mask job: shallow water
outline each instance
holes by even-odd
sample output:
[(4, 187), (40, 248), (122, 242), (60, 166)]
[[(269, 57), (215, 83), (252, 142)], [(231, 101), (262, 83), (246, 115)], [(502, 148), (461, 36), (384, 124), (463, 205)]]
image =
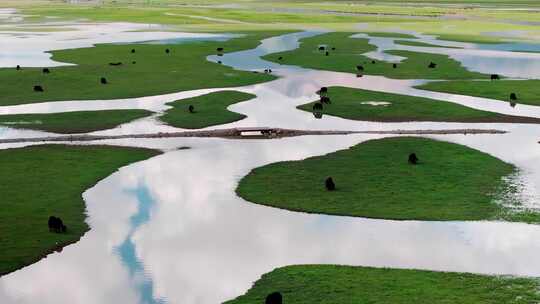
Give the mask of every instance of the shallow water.
[[(297, 160), (346, 148), (366, 140), (384, 137), (373, 135), (351, 135), (347, 136), (308, 136), (270, 140), (236, 140), (192, 138), (99, 141), (105, 143), (163, 149), (166, 154), (122, 168), (84, 193), (91, 229), (79, 242), (32, 265), (0, 278), (0, 303), (218, 303), (244, 293), (259, 276), (276, 267), (295, 264), (341, 264), (535, 276), (540, 276), (540, 262), (536, 257), (540, 249), (540, 226), (506, 222), (436, 222), (379, 220), (298, 213), (252, 204), (237, 197), (234, 192), (237, 182), (253, 168), (278, 161)], [(244, 120), (211, 128), (238, 126), (265, 126), (306, 129), (375, 130), (412, 129), (483, 128), (507, 130), (507, 135), (451, 135), (430, 137), (466, 145), (517, 165), (522, 170), (524, 205), (540, 209), (540, 147), (537, 143), (540, 125), (508, 124), (422, 123), (379, 123), (352, 121), (331, 116), (315, 119), (311, 113), (295, 110), (296, 106), (316, 99), (315, 91), (322, 86), (338, 85), (434, 98), (507, 114), (540, 117), (540, 108), (529, 106), (510, 107), (507, 103), (478, 98), (423, 91), (411, 88), (423, 80), (393, 80), (378, 76), (355, 77), (351, 74), (309, 70), (266, 62), (258, 57), (268, 53), (297, 48), (298, 38), (315, 34), (309, 32), (268, 39), (256, 49), (223, 56), (219, 60), (243, 70), (260, 70), (270, 68), (281, 78), (271, 82), (238, 88), (257, 95), (255, 99), (230, 106), (230, 110), (249, 115)], [(0, 114), (17, 113), (41, 113), (96, 109), (141, 108), (159, 112), (165, 110), (167, 102), (222, 89), (217, 88), (122, 100), (57, 102), (5, 107), (0, 107)], [(155, 116), (96, 133), (116, 134), (178, 130), (159, 123)], [(1, 128), (0, 138), (45, 135), (40, 132)], [(188, 146), (192, 149), (176, 150)]]
[[(520, 43), (483, 44), (467, 43), (439, 40), (434, 36), (416, 34), (417, 38), (413, 39), (378, 37), (370, 37), (365, 34), (358, 34), (351, 36), (354, 38), (369, 38), (370, 43), (377, 46), (376, 51), (366, 53), (365, 55), (371, 58), (391, 62), (400, 62), (406, 58), (386, 53), (386, 51), (393, 50), (399, 50), (447, 55), (452, 58), (458, 61), (469, 70), (489, 74), (498, 74), (515, 78), (529, 78), (540, 79), (540, 53), (534, 53), (530, 51), (540, 51), (540, 44), (518, 42)], [(410, 46), (393, 43), (396, 40), (401, 40), (423, 42), (443, 47), (430, 47)]]

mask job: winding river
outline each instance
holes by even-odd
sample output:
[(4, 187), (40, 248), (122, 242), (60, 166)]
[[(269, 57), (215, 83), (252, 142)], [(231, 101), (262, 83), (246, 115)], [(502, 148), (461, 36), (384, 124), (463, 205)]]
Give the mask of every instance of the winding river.
[[(239, 180), (254, 168), (278, 161), (297, 160), (346, 148), (366, 140), (384, 137), (379, 135), (349, 135), (345, 136), (307, 136), (270, 140), (236, 140), (197, 138), (112, 140), (99, 143), (156, 148), (167, 152), (159, 156), (122, 168), (84, 193), (91, 230), (78, 242), (34, 264), (0, 278), (0, 303), (219, 303), (245, 293), (260, 276), (276, 267), (295, 264), (341, 264), (532, 276), (540, 276), (540, 226), (492, 221), (456, 222), (393, 221), (297, 213), (253, 204), (236, 197), (234, 189)], [(316, 120), (311, 114), (294, 109), (297, 105), (312, 101), (318, 88), (337, 85), (428, 97), (506, 114), (540, 117), (540, 108), (531, 106), (510, 107), (507, 103), (479, 98), (423, 91), (411, 88), (424, 80), (393, 80), (378, 76), (357, 78), (353, 75), (283, 66), (261, 60), (260, 55), (299, 47), (297, 39), (317, 33), (305, 32), (267, 39), (256, 49), (225, 55), (219, 60), (238, 69), (253, 70), (272, 68), (280, 78), (274, 81), (234, 89), (258, 95), (254, 99), (230, 106), (230, 110), (245, 114), (247, 119), (213, 128), (240, 126), (263, 126), (310, 129), (372, 130), (467, 128), (491, 128), (509, 131), (499, 135), (442, 135), (430, 137), (466, 145), (513, 163), (522, 170), (524, 204), (532, 208), (540, 208), (540, 125), (518, 124), (414, 123), (379, 123), (354, 121), (328, 116)], [(216, 88), (123, 100), (71, 101), (0, 107), (0, 114), (17, 113), (49, 113), (66, 111), (129, 108), (149, 109), (158, 112), (165, 110), (167, 102), (220, 90)], [(153, 116), (126, 124), (95, 134), (116, 134), (178, 130), (161, 124)], [(42, 136), (48, 133), (1, 128), (0, 137)], [(27, 61), (40, 66), (50, 60), (40, 53), (28, 56)], [(92, 33), (75, 32), (81, 34), (79, 45), (94, 44)], [(182, 33), (154, 33), (160, 39), (182, 38)], [(116, 30), (109, 42), (132, 41)], [(496, 72), (512, 76), (513, 68), (498, 67)], [(460, 52), (476, 55), (484, 50), (464, 48)], [(498, 51), (511, 58), (521, 58), (521, 53)], [(5, 54), (0, 65), (8, 66), (14, 61)], [(540, 64), (540, 57), (528, 58), (532, 64)], [(50, 32), (47, 41), (63, 34)], [(20, 36), (5, 34), (13, 40)], [(7, 148), (20, 145), (1, 145)]]

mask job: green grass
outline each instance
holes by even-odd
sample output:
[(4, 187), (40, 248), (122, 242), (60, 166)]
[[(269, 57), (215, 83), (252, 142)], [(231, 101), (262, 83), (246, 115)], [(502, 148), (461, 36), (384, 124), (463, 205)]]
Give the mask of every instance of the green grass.
[(454, 47), (450, 47), (432, 44), (422, 42), (418, 41), (400, 40), (395, 40), (394, 43), (400, 45), (414, 46), (423, 47), (428, 47), (447, 48), (456, 48)]
[[(393, 68), (392, 63), (375, 60), (375, 64), (371, 64), (372, 60), (359, 54), (376, 50), (375, 46), (369, 44), (367, 39), (348, 37), (355, 33), (340, 32), (338, 33), (329, 33), (302, 39), (300, 48), (292, 51), (270, 54), (264, 57), (265, 59), (283, 64), (296, 65), (309, 68), (342, 72), (356, 73), (356, 66), (361, 64), (364, 68), (364, 74), (371, 75), (382, 75), (390, 78), (411, 79), (475, 79), (486, 78), (488, 75), (468, 71), (458, 62), (444, 55), (433, 54), (394, 50), (387, 53), (408, 58)], [(325, 56), (325, 51), (318, 51), (318, 46), (325, 44), (336, 49), (335, 51), (329, 50), (330, 56)], [(433, 69), (428, 68), (430, 61), (438, 64), (437, 68)], [(284, 57), (280, 61), (278, 57)]]
[(501, 39), (496, 37), (484, 35), (476, 35), (456, 34), (444, 34), (440, 35), (437, 35), (439, 40), (452, 41), (469, 43), (492, 44), (497, 44), (505, 42)]
[[(296, 211), (375, 218), (405, 220), (480, 220), (500, 218), (505, 216), (511, 221), (513, 214), (505, 214), (506, 209), (493, 201), (508, 188), (502, 178), (513, 173), (516, 169), (511, 165), (491, 156), (461, 145), (422, 138), (406, 137), (397, 137), (364, 142), (349, 149), (300, 161), (279, 162), (255, 169), (242, 179), (237, 189), (238, 195), (251, 202)], [(323, 183), (328, 176), (332, 176), (337, 186), (337, 191), (327, 191)], [(420, 165), (408, 165), (408, 155), (413, 152), (420, 158)]]
[(263, 303), (266, 296), (271, 293), (278, 291), (283, 295), (283, 303), (292, 304), (317, 304), (321, 303), (330, 304), (384, 304), (388, 303), (397, 304), (444, 304), (455, 303), (478, 304), (499, 304), (503, 303), (532, 304), (540, 302), (539, 281), (535, 278), (527, 278), (479, 275), (475, 274), (380, 268), (327, 265), (294, 265), (275, 269), (261, 277), (246, 294), (225, 303), (228, 304), (242, 304)]
[[(325, 104), (322, 113), (353, 120), (387, 122), (427, 121), (446, 122), (504, 122), (527, 123), (540, 123), (540, 119), (506, 115), (474, 109), (454, 103), (418, 97), (342, 87), (331, 87), (328, 91), (328, 95), (333, 103)], [(298, 106), (298, 108), (307, 111), (312, 112), (314, 102)], [(367, 104), (362, 104), (362, 102), (390, 102), (390, 105), (382, 106), (375, 106)]]
[(509, 97), (512, 92), (517, 93), (517, 103), (540, 106), (540, 80), (501, 80), (499, 81), (455, 81), (433, 82), (418, 86), (419, 89), (456, 94), (488, 98), (505, 101), (509, 101)]
[[(233, 112), (227, 110), (227, 107), (232, 104), (251, 99), (257, 97), (254, 95), (236, 91), (221, 91), (200, 96), (168, 103), (173, 108), (168, 110), (160, 119), (170, 125), (181, 128), (190, 129), (196, 129), (238, 121), (247, 116), (240, 114)], [(192, 104), (195, 109), (195, 113), (190, 113), (187, 108)]]
[(13, 128), (19, 128), (39, 130), (56, 133), (62, 133), (66, 134), (75, 133), (84, 133), (113, 128), (121, 124), (129, 122), (133, 120), (149, 116), (153, 113), (145, 110), (133, 109), (126, 110), (83, 111), (44, 114), (26, 114), (0, 115), (0, 125), (4, 125)]
[[(145, 149), (101, 146), (42, 145), (0, 151), (0, 192), (2, 196), (0, 207), (0, 274), (7, 273), (34, 262), (53, 249), (76, 241), (89, 229), (85, 221), (85, 206), (81, 195), (86, 190), (121, 167), (157, 155), (158, 151)], [(68, 232), (64, 234), (50, 233), (46, 222), (51, 215), (59, 216), (68, 227)], [(102, 202), (106, 203), (122, 203), (120, 202)]]
[[(276, 77), (267, 74), (238, 71), (226, 66), (207, 61), (206, 56), (216, 53), (216, 47), (224, 47), (226, 52), (255, 48), (262, 39), (283, 33), (284, 32), (257, 32), (242, 38), (238, 38), (225, 42), (195, 42), (176, 45), (153, 45), (143, 44), (121, 45), (108, 44), (90, 48), (54, 51), (53, 60), (79, 64), (75, 66), (51, 68), (51, 74), (43, 74), (39, 68), (23, 68), (20, 72), (13, 68), (0, 70), (0, 106), (50, 101), (128, 98), (161, 94), (203, 88), (240, 86), (272, 80)], [(43, 85), (45, 93), (33, 92), (33, 85)], [(100, 77), (106, 77), (109, 83), (104, 86), (100, 83)], [(122, 62), (123, 66), (110, 66), (109, 62)], [(168, 48), (172, 52), (168, 55), (164, 50)], [(135, 49), (136, 53), (132, 54), (130, 49)]]
[(403, 38), (408, 39), (417, 38), (413, 35), (401, 33), (383, 32), (362, 32), (372, 37), (380, 37), (399, 38)]

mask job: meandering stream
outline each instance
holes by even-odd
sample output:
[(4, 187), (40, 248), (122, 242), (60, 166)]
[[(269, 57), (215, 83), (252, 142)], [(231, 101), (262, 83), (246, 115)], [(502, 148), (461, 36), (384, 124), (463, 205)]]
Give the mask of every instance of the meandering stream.
[[(505, 222), (447, 222), (393, 221), (297, 213), (253, 204), (238, 198), (234, 192), (237, 182), (253, 168), (278, 161), (297, 160), (346, 148), (366, 140), (384, 137), (379, 135), (349, 135), (345, 136), (307, 136), (274, 140), (235, 140), (192, 138), (117, 140), (99, 142), (121, 145), (150, 147), (165, 150), (165, 154), (122, 168), (84, 193), (91, 230), (78, 242), (27, 267), (0, 278), (0, 303), (218, 303), (241, 295), (263, 274), (277, 267), (294, 264), (341, 264), (515, 275), (540, 276), (540, 226)], [(299, 38), (317, 33), (306, 32), (268, 39), (256, 49), (226, 55), (219, 58), (225, 64), (246, 70), (272, 68), (280, 78), (270, 82), (235, 89), (258, 95), (255, 99), (233, 105), (229, 109), (249, 116), (244, 120), (211, 128), (238, 126), (264, 126), (307, 129), (378, 130), (408, 129), (487, 128), (507, 130), (507, 135), (451, 135), (430, 137), (463, 144), (488, 153), (514, 164), (522, 170), (524, 203), (530, 207), (540, 208), (540, 147), (539, 143), (540, 126), (519, 124), (416, 123), (379, 123), (354, 121), (328, 116), (316, 120), (310, 113), (294, 109), (297, 105), (312, 101), (318, 88), (337, 85), (435, 98), (506, 114), (540, 117), (540, 108), (531, 106), (510, 107), (507, 103), (485, 99), (422, 91), (411, 87), (423, 80), (393, 80), (378, 76), (356, 77), (350, 74), (310, 70), (264, 62), (259, 57), (267, 53), (297, 48)], [(140, 108), (163, 112), (167, 102), (220, 90), (212, 89), (111, 101), (71, 101), (0, 107), (0, 113), (45, 113), (66, 111), (129, 108)], [(95, 134), (117, 134), (179, 130), (161, 124), (153, 116)], [(41, 136), (47, 133), (2, 128), (0, 137)], [(28, 60), (37, 66), (45, 62), (41, 55), (31, 55)], [(4, 66), (13, 62), (10, 58), (0, 62)], [(509, 57), (520, 57), (519, 53), (507, 52)], [(48, 39), (54, 39), (56, 33), (49, 33)], [(187, 145), (192, 149), (176, 150)], [(532, 58), (536, 65), (540, 59)]]

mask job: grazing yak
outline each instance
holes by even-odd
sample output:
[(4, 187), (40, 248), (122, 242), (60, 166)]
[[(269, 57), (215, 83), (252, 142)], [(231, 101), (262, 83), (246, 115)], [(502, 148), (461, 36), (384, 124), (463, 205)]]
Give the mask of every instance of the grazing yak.
[(331, 102), (330, 98), (326, 96), (322, 96), (320, 99), (320, 101), (321, 103), (330, 104)]
[(397, 68), (397, 64), (396, 63), (392, 63), (394, 64), (392, 65), (395, 70)]
[(193, 105), (189, 105), (188, 109), (189, 113), (194, 113), (195, 111), (195, 109)]
[(372, 60), (371, 63), (374, 64), (377, 62), (374, 60)]
[(329, 52), (327, 50), (325, 53), (325, 56), (329, 56)]
[(64, 233), (67, 231), (67, 227), (65, 226), (63, 222), (59, 217), (51, 216), (50, 216), (48, 220), (48, 227), (50, 232), (60, 233)]
[(121, 66), (122, 64), (122, 62), (110, 62), (109, 65), (112, 66)]
[(428, 68), (432, 68), (432, 69), (437, 67), (437, 64), (433, 62), (430, 62), (428, 66)]
[(323, 104), (318, 102), (317, 102), (315, 103), (314, 103), (312, 108), (313, 108), (314, 111), (322, 111), (323, 109)]
[(16, 70), (21, 70), (21, 69), (20, 65), (17, 65), (16, 68)]
[(320, 51), (324, 51), (326, 49), (325, 46), (319, 46), (318, 50)]
[(335, 51), (337, 49), (334, 47), (332, 47), (331, 50)]
[(218, 52), (223, 52), (224, 50), (224, 48), (223, 47), (219, 47), (215, 50)]
[(268, 295), (265, 300), (265, 304), (282, 304), (283, 302), (281, 293), (277, 292), (273, 292)]
[(336, 188), (335, 184), (332, 178), (333, 177), (328, 177), (325, 181), (325, 186), (328, 191), (334, 191)]
[(170, 53), (170, 49), (167, 48), (165, 51), (165, 53), (169, 54)]
[(131, 53), (135, 53), (136, 52), (134, 48), (133, 50), (132, 48)]
[(497, 74), (492, 74), (490, 78), (492, 80), (499, 80), (500, 78), (501, 77)]
[(321, 87), (316, 93), (321, 96), (326, 95), (328, 92), (328, 88), (326, 87)]
[(51, 71), (47, 68), (43, 68), (42, 72), (45, 74), (49, 74), (50, 72)]
[(277, 59), (281, 61), (282, 59), (283, 61), (283, 57), (281, 56)]
[(44, 92), (44, 90), (42, 86), (40, 85), (36, 85), (33, 87), (33, 91), (36, 92)]
[(136, 61), (132, 61), (132, 64), (136, 64), (137, 62)]
[(416, 165), (417, 164), (419, 160), (415, 153), (411, 153), (408, 158), (409, 165), (410, 164)]
[(509, 97), (511, 101), (512, 100), (517, 100), (517, 96), (516, 93), (511, 93)]
[(105, 77), (101, 77), (100, 82), (102, 84), (107, 84), (108, 82), (106, 78)]
[(364, 71), (364, 67), (361, 65), (357, 65), (356, 68), (358, 71)]

